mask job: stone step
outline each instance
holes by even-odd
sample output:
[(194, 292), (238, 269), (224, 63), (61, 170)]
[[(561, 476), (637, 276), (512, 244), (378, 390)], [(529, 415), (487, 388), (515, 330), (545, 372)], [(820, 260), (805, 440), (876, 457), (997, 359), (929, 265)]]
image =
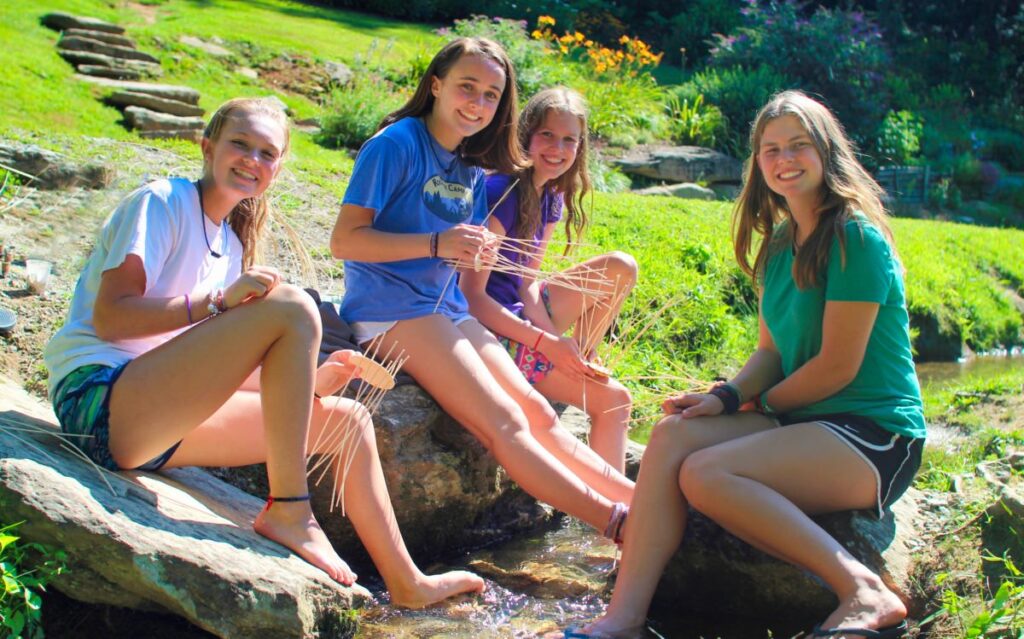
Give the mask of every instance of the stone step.
[(78, 29), (98, 31), (115, 34), (123, 34), (125, 31), (124, 27), (95, 18), (89, 17), (76, 16), (63, 12), (53, 12), (43, 15), (40, 22), (45, 26), (58, 31), (62, 31), (68, 29)]
[(195, 105), (199, 103), (200, 93), (193, 88), (177, 85), (170, 85), (136, 82), (128, 82), (83, 75), (75, 75), (77, 79), (102, 86), (128, 91), (150, 94), (158, 97), (175, 100)]
[(116, 58), (144, 61), (159, 64), (159, 59), (149, 54), (132, 48), (109, 44), (88, 38), (77, 36), (61, 37), (57, 44), (59, 49), (78, 51), (86, 51), (110, 56)]
[(103, 66), (97, 65), (79, 65), (77, 69), (79, 73), (94, 76), (110, 78), (122, 80), (139, 80), (142, 76), (141, 72), (130, 68)]
[(144, 93), (128, 91), (118, 91), (106, 97), (104, 101), (115, 106), (121, 107), (136, 106), (167, 114), (186, 117), (202, 116), (205, 111), (200, 107), (176, 100), (163, 98)]
[(139, 60), (127, 60), (119, 58), (115, 58), (101, 54), (81, 51), (57, 50), (62, 58), (73, 65), (87, 65), (102, 66), (114, 68), (126, 68), (135, 70), (149, 76), (160, 76), (164, 73), (159, 65)]
[(108, 44), (132, 48), (137, 48), (135, 42), (131, 39), (122, 35), (93, 30), (83, 29), (67, 29), (63, 31), (63, 36), (74, 36), (83, 37), (103, 42)]
[(144, 131), (202, 130), (205, 126), (204, 119), (197, 117), (184, 117), (167, 114), (136, 106), (129, 106), (124, 109), (125, 119), (128, 124), (129, 128)]
[(202, 130), (194, 129), (177, 129), (173, 130), (163, 130), (139, 131), (139, 137), (146, 139), (181, 139), (199, 143), (202, 137)]

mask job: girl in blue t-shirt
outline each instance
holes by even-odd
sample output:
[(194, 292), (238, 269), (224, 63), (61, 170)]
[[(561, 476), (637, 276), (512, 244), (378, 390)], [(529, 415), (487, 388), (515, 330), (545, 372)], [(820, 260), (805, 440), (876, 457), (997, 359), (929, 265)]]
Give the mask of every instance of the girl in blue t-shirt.
[[(466, 270), (459, 280), (473, 315), (496, 334), (528, 381), (548, 399), (586, 409), (591, 425), (589, 444), (605, 461), (623, 473), (631, 398), (625, 387), (588, 365), (594, 354), (594, 346), (604, 336), (636, 280), (637, 266), (632, 256), (618, 251), (581, 262), (547, 284), (514, 273)], [(516, 242), (517, 246), (532, 248), (532, 254), (501, 248), (504, 257), (531, 270), (539, 268), (565, 206), (567, 239), (580, 239), (588, 218), (582, 201), (591, 187), (587, 167), (587, 108), (582, 96), (568, 88), (545, 89), (531, 98), (519, 119), (519, 141), (529, 157), (529, 166), (513, 174), (496, 173), (487, 176), (488, 205), (497, 207), (488, 221), (488, 228), (497, 235), (532, 240), (529, 244)], [(594, 291), (590, 294), (582, 294), (578, 288), (557, 284), (561, 278)], [(562, 337), (570, 327), (574, 327), (574, 337)], [(589, 353), (580, 353), (581, 344), (590, 346)]]
[(491, 236), (481, 224), (488, 213), (483, 168), (512, 174), (523, 164), (516, 134), (514, 70), (505, 52), (494, 41), (478, 38), (459, 38), (446, 45), (432, 60), (409, 103), (383, 120), (380, 131), (361, 148), (330, 240), (333, 256), (345, 259), (346, 294), (340, 310), (362, 345), (378, 339), (380, 353), (403, 351), (408, 358), (405, 368), (447, 411), (481, 440), (519, 485), (533, 495), (617, 538), (632, 492), (632, 483), (560, 426), (557, 416), (544, 397), (533, 391), (495, 337), (470, 315), (467, 303), (455, 280), (451, 259), (472, 265), (479, 255), (494, 251)]
[[(351, 461), (344, 484), (346, 513), (386, 582), (394, 605), (421, 607), (462, 592), (482, 590), (484, 584), (479, 577), (462, 571), (426, 576), (415, 566), (398, 531), (377, 452), (372, 424), (365, 408), (348, 399), (319, 399), (338, 390), (360, 370), (348, 362), (352, 351), (339, 351), (317, 368), (320, 318), (312, 298), (301, 289), (284, 283), (275, 268), (257, 265), (257, 246), (270, 211), (264, 194), (282, 167), (289, 144), (288, 118), (276, 104), (266, 99), (233, 99), (213, 114), (202, 136), (203, 174), (199, 180), (171, 179), (150, 183), (128, 196), (105, 223), (96, 246), (78, 282), (67, 321), (47, 346), (44, 356), (50, 375), (50, 395), (62, 429), (95, 463), (109, 470), (150, 470), (186, 466), (236, 466), (266, 462), (270, 498), (253, 523), (256, 532), (286, 546), (342, 584), (352, 584), (357, 576), (335, 551), (312, 514), (305, 464), (309, 453), (330, 453)], [(308, 442), (338, 441), (323, 431), (341, 424), (356, 430), (344, 452), (328, 445), (314, 450)]]
[[(751, 133), (751, 152), (744, 188), (735, 206), (735, 250), (738, 261), (760, 290), (760, 323), (758, 348), (732, 380), (705, 393), (674, 396), (664, 402), (665, 417), (654, 428), (642, 464), (615, 590), (607, 613), (586, 631), (614, 637), (643, 624), (661, 572), (683, 537), (688, 506), (692, 506), (753, 546), (818, 575), (838, 595), (839, 607), (809, 635), (823, 637), (905, 637), (907, 609), (898, 596), (810, 517), (817, 514), (867, 508), (881, 515), (909, 486), (920, 463), (925, 433), (921, 397), (913, 365), (902, 270), (896, 256), (877, 185), (859, 163), (839, 122), (827, 108), (796, 90), (777, 94), (758, 114)], [(749, 259), (758, 235), (755, 260)]]

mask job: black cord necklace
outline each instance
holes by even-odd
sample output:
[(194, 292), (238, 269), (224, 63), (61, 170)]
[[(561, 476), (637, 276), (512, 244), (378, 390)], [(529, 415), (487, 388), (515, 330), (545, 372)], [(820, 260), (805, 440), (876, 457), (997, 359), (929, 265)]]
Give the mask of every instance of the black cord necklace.
[(213, 250), (210, 244), (206, 230), (206, 219), (203, 201), (203, 193), (201, 183), (198, 179), (194, 184), (197, 190), (200, 204), (201, 226), (205, 242), (210, 254), (215, 258), (220, 258), (227, 253), (227, 231), (225, 227), (226, 223), (226, 219), (221, 221), (222, 233), (222, 245), (221, 252), (217, 252)]
[(437, 147), (441, 146), (430, 132), (424, 119), (423, 123), (430, 143), (429, 144), (432, 154), (445, 176), (446, 180), (450, 182), (453, 173), (460, 158), (459, 153), (459, 146), (453, 152), (453, 157), (446, 168), (438, 154)]

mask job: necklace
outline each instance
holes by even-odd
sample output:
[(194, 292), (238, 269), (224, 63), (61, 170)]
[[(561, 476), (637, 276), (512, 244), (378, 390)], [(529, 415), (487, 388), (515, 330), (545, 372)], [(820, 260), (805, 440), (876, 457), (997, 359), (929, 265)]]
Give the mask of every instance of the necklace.
[(209, 252), (214, 258), (219, 258), (227, 254), (227, 240), (226, 219), (221, 221), (222, 241), (221, 253), (213, 250), (210, 244), (206, 230), (206, 218), (203, 200), (203, 193), (201, 183), (198, 179), (194, 184), (197, 190), (200, 204), (201, 226), (205, 242)]

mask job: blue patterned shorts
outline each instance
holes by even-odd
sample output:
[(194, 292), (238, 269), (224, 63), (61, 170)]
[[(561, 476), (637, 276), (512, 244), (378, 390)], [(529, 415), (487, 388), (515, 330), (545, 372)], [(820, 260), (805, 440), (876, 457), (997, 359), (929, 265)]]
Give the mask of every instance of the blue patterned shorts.
[[(99, 365), (88, 365), (77, 368), (63, 378), (56, 387), (53, 398), (53, 406), (62, 430), (69, 435), (68, 439), (98, 465), (109, 470), (124, 470), (113, 460), (109, 448), (109, 405), (112, 388), (127, 364), (114, 367)], [(155, 471), (164, 466), (179, 446), (179, 442), (157, 457), (135, 469), (139, 470)]]
[[(511, 356), (517, 367), (531, 385), (543, 380), (554, 367), (546, 356), (524, 344), (507, 337), (498, 335), (497, 339), (505, 348)], [(549, 316), (551, 312), (550, 299), (547, 285), (541, 285), (541, 296)]]

